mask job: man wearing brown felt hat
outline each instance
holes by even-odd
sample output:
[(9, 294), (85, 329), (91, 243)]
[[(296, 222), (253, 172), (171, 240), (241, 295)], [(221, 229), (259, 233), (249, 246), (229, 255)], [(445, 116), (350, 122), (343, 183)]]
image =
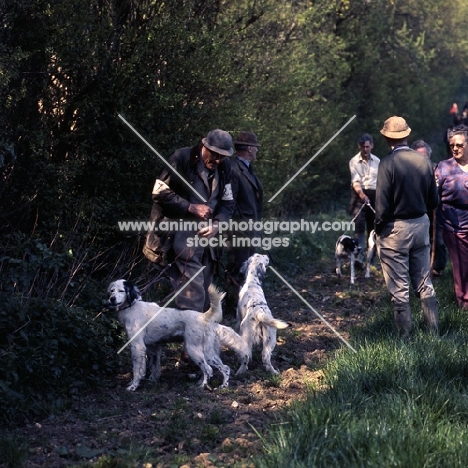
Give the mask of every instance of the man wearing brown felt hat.
[[(231, 183), (234, 201), (233, 221), (260, 221), (262, 216), (263, 189), (260, 181), (254, 172), (252, 163), (256, 161), (258, 150), (261, 146), (255, 133), (248, 131), (241, 131), (234, 141), (235, 154), (231, 161)], [(230, 233), (227, 252), (228, 294), (226, 302), (228, 309), (236, 309), (239, 287), (243, 280), (239, 272), (243, 262), (256, 252), (256, 248), (251, 245), (253, 238), (261, 243), (261, 233), (254, 231), (239, 231)], [(240, 238), (245, 238), (245, 247), (234, 246), (234, 242)]]
[(410, 305), (410, 284), (413, 286), (415, 293), (421, 300), (425, 325), (428, 330), (438, 334), (438, 307), (435, 292), (430, 275), (430, 265), (429, 216), (438, 204), (438, 194), (432, 166), (428, 158), (408, 147), (407, 139), (412, 131), (403, 117), (393, 116), (386, 120), (380, 132), (385, 138), (391, 150), (391, 154), (382, 159), (379, 166), (377, 179), (375, 215), (375, 231), (377, 235), (377, 247), (386, 284), (391, 295), (394, 309), (394, 318), (400, 337), (407, 338), (412, 330), (412, 315)]

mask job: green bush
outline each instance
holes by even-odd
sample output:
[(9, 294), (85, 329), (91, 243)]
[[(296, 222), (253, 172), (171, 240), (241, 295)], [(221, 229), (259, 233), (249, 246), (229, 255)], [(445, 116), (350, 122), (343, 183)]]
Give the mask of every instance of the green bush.
[(0, 297), (0, 328), (4, 331), (0, 336), (0, 419), (19, 421), (31, 415), (46, 415), (63, 408), (70, 397), (80, 389), (99, 382), (104, 374), (115, 374), (119, 366), (117, 351), (119, 334), (116, 322), (105, 319), (93, 320), (93, 314), (77, 307), (67, 307), (53, 299), (26, 298), (22, 296), (2, 293)]
[(12, 293), (38, 294), (42, 296), (53, 286), (56, 292), (57, 281), (65, 281), (68, 276), (69, 267), (73, 259), (71, 253), (55, 250), (46, 245), (39, 239), (16, 232), (2, 237), (3, 249), (3, 254), (0, 258), (0, 278), (1, 290)]

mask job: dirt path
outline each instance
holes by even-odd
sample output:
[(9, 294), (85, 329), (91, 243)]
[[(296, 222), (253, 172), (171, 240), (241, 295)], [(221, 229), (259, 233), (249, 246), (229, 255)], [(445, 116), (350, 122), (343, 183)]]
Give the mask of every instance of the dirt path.
[[(176, 365), (181, 349), (175, 346), (167, 349), (163, 358), (163, 374), (158, 384), (146, 383), (134, 393), (126, 392), (125, 387), (130, 379), (130, 373), (116, 376), (113, 380), (104, 383), (100, 391), (77, 398), (72, 407), (65, 414), (24, 427), (17, 435), (29, 438), (30, 452), (28, 467), (54, 467), (71, 466), (86, 462), (92, 465), (100, 456), (113, 455), (124, 460), (136, 460), (134, 466), (156, 467), (177, 466), (191, 467), (236, 466), (249, 466), (252, 456), (261, 452), (261, 443), (256, 431), (261, 435), (268, 424), (275, 421), (275, 415), (293, 401), (305, 397), (307, 385), (320, 383), (323, 376), (320, 368), (330, 351), (344, 345), (326, 325), (278, 279), (271, 274), (267, 276), (267, 299), (274, 315), (291, 323), (293, 327), (279, 332), (278, 342), (273, 359), (281, 373), (278, 377), (267, 374), (261, 369), (259, 351), (255, 351), (249, 372), (240, 378), (232, 377), (229, 388), (212, 392), (198, 388), (193, 377), (197, 369), (191, 364)], [(373, 271), (371, 279), (365, 280), (361, 272), (354, 287), (350, 289), (348, 277), (338, 280), (332, 272), (319, 275), (310, 272), (302, 271), (289, 281), (306, 300), (347, 340), (350, 328), (359, 325), (366, 317), (385, 289), (379, 272)], [(235, 370), (237, 364), (234, 356), (223, 352), (223, 360)], [(153, 464), (142, 465), (141, 460), (146, 451), (153, 454)], [(228, 317), (225, 322), (232, 325), (233, 319)]]

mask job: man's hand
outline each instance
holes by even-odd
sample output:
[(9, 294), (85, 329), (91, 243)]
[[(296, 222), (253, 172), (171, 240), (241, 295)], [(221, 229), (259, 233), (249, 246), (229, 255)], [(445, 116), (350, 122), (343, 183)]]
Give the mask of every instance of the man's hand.
[(366, 204), (370, 203), (370, 200), (367, 195), (363, 192), (362, 191), (359, 195), (360, 199)]
[(201, 237), (204, 237), (209, 239), (213, 237), (218, 233), (219, 229), (219, 225), (218, 221), (213, 221), (212, 225), (207, 226), (201, 229), (198, 233)]
[(366, 194), (365, 194), (359, 181), (355, 181), (352, 186), (355, 192), (363, 203), (366, 204), (366, 203), (370, 203), (370, 201)]
[(202, 204), (190, 204), (188, 208), (188, 212), (202, 219), (207, 220), (211, 217), (213, 211), (209, 206)]

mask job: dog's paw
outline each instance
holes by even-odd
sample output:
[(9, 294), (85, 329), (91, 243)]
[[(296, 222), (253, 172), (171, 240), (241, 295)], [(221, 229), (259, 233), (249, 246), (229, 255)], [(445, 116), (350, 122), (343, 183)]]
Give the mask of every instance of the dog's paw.
[(197, 386), (201, 388), (207, 388), (211, 390), (209, 387), (208, 380), (205, 376), (201, 376), (203, 377), (198, 381)]
[(209, 384), (205, 384), (203, 388), (211, 392), (213, 392), (213, 386), (212, 388)]
[(242, 374), (248, 370), (248, 366), (244, 364), (242, 364), (237, 371), (235, 375), (237, 376)]
[(133, 383), (131, 383), (131, 384), (127, 386), (126, 390), (129, 391), (135, 391), (138, 387), (140, 385)]
[(228, 384), (230, 383), (226, 382), (224, 383), (214, 389), (217, 390), (224, 388), (226, 388), (230, 385)]

